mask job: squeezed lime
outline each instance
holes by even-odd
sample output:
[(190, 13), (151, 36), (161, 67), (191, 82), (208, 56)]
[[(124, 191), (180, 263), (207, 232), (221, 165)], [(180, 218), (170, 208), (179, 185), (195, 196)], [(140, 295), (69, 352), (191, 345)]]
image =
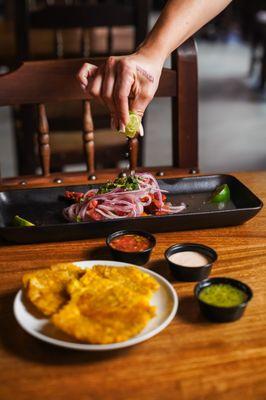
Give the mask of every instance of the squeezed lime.
[(216, 188), (216, 189), (213, 193), (211, 198), (211, 202), (216, 203), (225, 203), (229, 201), (230, 199), (230, 190), (228, 185), (227, 184), (223, 184)]
[(129, 111), (129, 121), (126, 126), (125, 129), (125, 135), (130, 138), (134, 138), (137, 133), (139, 132), (141, 124), (141, 118), (139, 115), (132, 111)]
[(31, 226), (35, 226), (34, 224), (27, 220), (17, 215), (16, 215), (13, 220), (13, 225), (21, 227)]

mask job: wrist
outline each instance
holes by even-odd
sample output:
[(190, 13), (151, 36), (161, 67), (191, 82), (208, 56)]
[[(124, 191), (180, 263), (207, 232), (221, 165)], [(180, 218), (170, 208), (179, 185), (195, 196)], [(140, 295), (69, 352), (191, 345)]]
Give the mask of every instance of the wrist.
[(155, 65), (160, 69), (162, 69), (165, 61), (168, 55), (165, 55), (163, 51), (158, 51), (158, 50), (157, 46), (151, 45), (149, 43), (143, 42), (138, 48), (135, 53), (136, 55), (144, 57), (146, 59), (155, 66)]

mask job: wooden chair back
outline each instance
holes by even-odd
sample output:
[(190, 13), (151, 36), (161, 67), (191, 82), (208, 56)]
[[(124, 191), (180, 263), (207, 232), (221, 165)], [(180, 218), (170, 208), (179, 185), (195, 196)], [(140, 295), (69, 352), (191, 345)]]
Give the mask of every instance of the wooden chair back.
[[(90, 110), (90, 101), (84, 91), (82, 91), (76, 79), (76, 75), (85, 59), (62, 60), (25, 62), (16, 70), (0, 77), (0, 106), (13, 105), (37, 105), (37, 125), (39, 149), (43, 177), (50, 179), (50, 157), (51, 151), (49, 141), (49, 129), (45, 104), (54, 102), (76, 100), (83, 101), (83, 142), (89, 180), (96, 180), (98, 174), (95, 170), (94, 157), (94, 136)], [(172, 54), (172, 69), (163, 69), (156, 97), (172, 97), (172, 108), (173, 130), (172, 134), (173, 156), (173, 167), (193, 172), (198, 170), (198, 128), (197, 63), (195, 42), (191, 38)], [(130, 161), (131, 169), (135, 170), (137, 166), (138, 138), (129, 141)], [(92, 58), (89, 62), (98, 65), (104, 60)]]
[(48, 29), (54, 31), (54, 51), (50, 58), (60, 58), (68, 56), (73, 57), (73, 54), (64, 54), (64, 45), (62, 31), (66, 29), (77, 28), (82, 28), (80, 48), (80, 56), (86, 57), (95, 55), (88, 50), (88, 29), (92, 28), (103, 27), (108, 28), (107, 53), (100, 56), (108, 56), (114, 53), (113, 48), (113, 42), (112, 27), (119, 26), (131, 26), (135, 28), (135, 32), (134, 49), (144, 40), (148, 32), (148, 18), (151, 4), (151, 0), (132, 0), (128, 1), (110, 0), (60, 0), (33, 1), (33, 6), (30, 7), (28, 0), (16, 0), (16, 39), (17, 53), (19, 60), (29, 60), (31, 57), (29, 39), (29, 33), (31, 29)]
[[(16, 0), (16, 16), (15, 20), (17, 56), (20, 61), (36, 59), (45, 59), (84, 57), (94, 56), (90, 46), (91, 36), (91, 28), (104, 27), (108, 31), (106, 52), (101, 52), (99, 56), (108, 56), (114, 54), (113, 37), (113, 27), (129, 26), (134, 27), (135, 36), (132, 51), (144, 40), (148, 31), (148, 17), (150, 10), (151, 0), (30, 0)], [(19, 112), (14, 112), (14, 118), (17, 122), (15, 132), (17, 161), (20, 174), (35, 173), (37, 166), (35, 150), (33, 110), (30, 105), (19, 107)], [(54, 49), (46, 54), (32, 54), (30, 48), (30, 33), (32, 29), (50, 30), (54, 35)], [(54, 132), (76, 132), (79, 128), (76, 112), (74, 103), (68, 118), (62, 118), (62, 108), (55, 117), (51, 118), (50, 122)], [(94, 124), (98, 130), (109, 128), (109, 118), (100, 110), (89, 118), (89, 111), (87, 106), (87, 119), (91, 120), (91, 129)], [(79, 51), (74, 53), (66, 50), (63, 32), (67, 29), (72, 29), (74, 41), (80, 40)], [(61, 158), (57, 151), (52, 158), (52, 170), (62, 169), (65, 160)], [(79, 155), (74, 145), (73, 151), (67, 156), (71, 164), (79, 163)], [(121, 154), (122, 142), (113, 147), (114, 156)], [(139, 162), (142, 162), (142, 152), (139, 152)], [(31, 156), (25, 158), (26, 150)], [(77, 30), (82, 33), (76, 36)], [(102, 152), (107, 151), (102, 147)]]

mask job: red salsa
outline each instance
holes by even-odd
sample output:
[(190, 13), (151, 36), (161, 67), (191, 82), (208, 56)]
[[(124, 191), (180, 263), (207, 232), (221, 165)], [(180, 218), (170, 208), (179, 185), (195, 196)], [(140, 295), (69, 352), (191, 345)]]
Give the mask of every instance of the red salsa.
[(122, 235), (118, 237), (111, 240), (110, 245), (113, 249), (122, 251), (127, 252), (137, 252), (146, 250), (151, 247), (151, 243), (149, 239), (143, 236), (130, 234), (125, 234), (127, 235)]

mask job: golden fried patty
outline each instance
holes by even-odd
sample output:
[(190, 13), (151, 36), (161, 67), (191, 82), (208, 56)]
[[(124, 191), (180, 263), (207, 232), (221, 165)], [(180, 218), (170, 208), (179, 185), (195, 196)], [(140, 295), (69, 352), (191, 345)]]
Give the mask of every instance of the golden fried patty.
[(66, 288), (67, 283), (74, 279), (80, 278), (85, 271), (70, 263), (62, 263), (51, 266), (49, 269), (44, 269), (25, 274), (23, 277), (23, 286), (26, 297), (42, 312), (47, 316), (49, 316), (56, 312), (69, 298)]
[(75, 290), (80, 289), (85, 286), (86, 287), (92, 284), (100, 279), (108, 280), (109, 281), (118, 283), (124, 287), (131, 289), (134, 292), (140, 295), (142, 295), (150, 299), (151, 295), (159, 288), (158, 282), (152, 277), (146, 273), (134, 267), (113, 267), (102, 265), (96, 265), (91, 269), (87, 270), (84, 275), (80, 279), (75, 281), (71, 281), (67, 288), (67, 289), (70, 294), (73, 294)]
[(146, 273), (134, 267), (111, 267), (100, 265), (96, 265), (93, 267), (93, 271), (103, 278), (118, 282), (125, 287), (126, 287), (137, 293), (150, 297), (154, 291), (158, 290), (159, 286), (158, 282), (152, 277)]
[(57, 313), (52, 316), (52, 320), (53, 324), (63, 331), (79, 340), (92, 343), (101, 343), (101, 344), (118, 342), (126, 340), (140, 332), (151, 318), (155, 315), (155, 308), (151, 306), (145, 297), (134, 292), (130, 289), (123, 286), (120, 283), (105, 279), (92, 279), (93, 284), (75, 291), (70, 302), (66, 305)]
[(134, 267), (116, 267), (101, 265), (96, 265), (91, 269), (83, 270), (73, 264), (66, 263), (54, 265), (49, 268), (26, 274), (23, 278), (23, 282), (25, 294), (37, 308), (47, 316), (52, 316), (51, 321), (56, 327), (80, 341), (99, 344), (120, 342), (128, 339), (139, 333), (146, 325), (149, 320), (155, 315), (155, 308), (149, 304), (152, 293), (158, 289), (159, 285), (155, 279)]
[(84, 270), (84, 273), (81, 278), (79, 278), (73, 279), (69, 281), (66, 287), (68, 294), (72, 297), (74, 296), (76, 292), (78, 292), (85, 287), (92, 286), (97, 285), (97, 283), (101, 283), (102, 282), (102, 278), (91, 269), (86, 269), (88, 270)]

